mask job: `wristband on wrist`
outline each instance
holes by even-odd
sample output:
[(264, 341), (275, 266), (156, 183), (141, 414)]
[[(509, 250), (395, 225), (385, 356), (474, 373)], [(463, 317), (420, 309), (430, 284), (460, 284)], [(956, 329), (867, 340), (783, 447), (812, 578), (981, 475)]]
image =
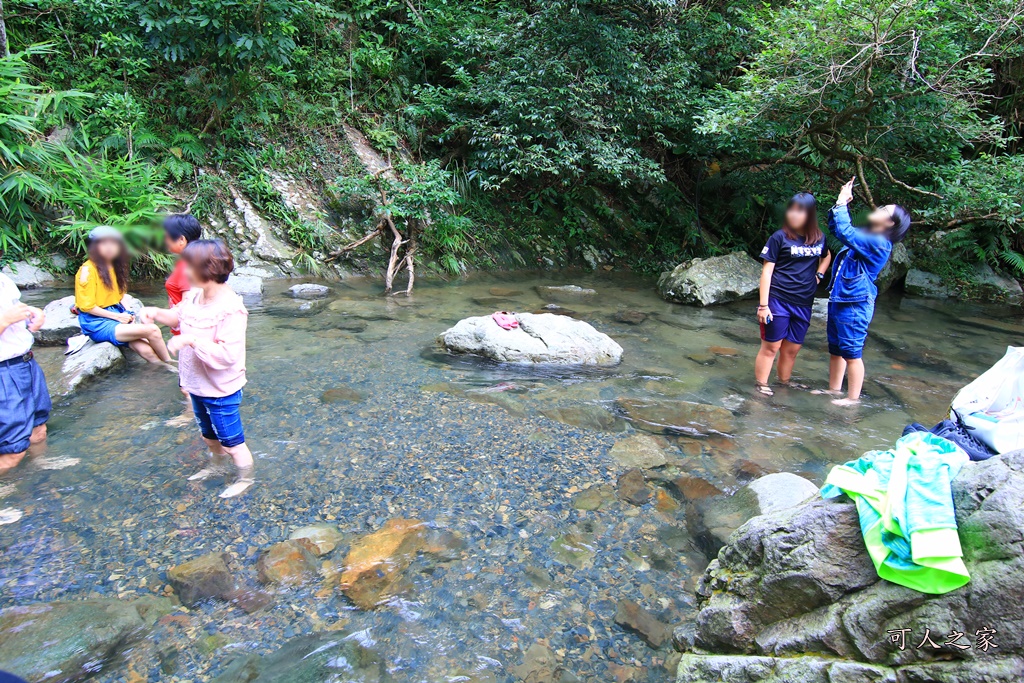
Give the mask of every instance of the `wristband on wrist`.
[(758, 307), (758, 309), (764, 308), (768, 308), (770, 306), (767, 304), (759, 304)]

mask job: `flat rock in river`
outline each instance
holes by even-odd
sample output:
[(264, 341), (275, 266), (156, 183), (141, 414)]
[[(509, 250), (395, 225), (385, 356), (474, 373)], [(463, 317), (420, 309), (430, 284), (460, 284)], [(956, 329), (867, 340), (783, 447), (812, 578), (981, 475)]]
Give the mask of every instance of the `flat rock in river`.
[(126, 358), (119, 348), (108, 342), (96, 343), (89, 339), (80, 350), (64, 359), (62, 367), (62, 378), (51, 387), (51, 393), (58, 395), (69, 395), (79, 390), (108, 373), (125, 366)]
[(680, 400), (618, 399), (617, 404), (627, 417), (644, 430), (656, 433), (731, 434), (736, 426), (732, 412), (719, 406)]
[(327, 297), (331, 290), (326, 286), (318, 284), (308, 283), (294, 285), (288, 289), (288, 294), (294, 298), (303, 299), (319, 299)]
[(471, 317), (462, 320), (439, 337), (440, 343), (451, 353), (480, 355), (500, 362), (611, 366), (620, 363), (623, 349), (616, 342), (587, 323), (563, 316), (548, 314), (517, 313), (513, 315), (519, 323), (519, 328), (506, 330), (498, 326), (490, 316)]
[(598, 295), (595, 289), (583, 288), (576, 285), (564, 285), (562, 286), (537, 286), (536, 291), (541, 298), (547, 301), (551, 301), (557, 303), (572, 303), (589, 300)]
[(0, 670), (12, 673), (31, 681), (77, 681), (93, 677), (124, 649), (144, 637), (156, 620), (173, 610), (174, 604), (170, 599), (147, 596), (131, 601), (108, 598), (33, 604), (11, 607), (0, 611)]
[(626, 424), (624, 420), (598, 405), (582, 404), (581, 405), (557, 406), (541, 410), (542, 414), (550, 419), (569, 425), (597, 431), (620, 432), (626, 429)]
[(609, 452), (619, 465), (629, 468), (649, 469), (663, 466), (668, 463), (663, 447), (658, 438), (642, 434), (635, 434), (619, 440), (612, 447)]
[(673, 270), (663, 273), (658, 283), (659, 292), (664, 299), (671, 302), (704, 306), (726, 303), (754, 296), (759, 286), (761, 266), (744, 252), (734, 252), (728, 255), (694, 260), (682, 263)]

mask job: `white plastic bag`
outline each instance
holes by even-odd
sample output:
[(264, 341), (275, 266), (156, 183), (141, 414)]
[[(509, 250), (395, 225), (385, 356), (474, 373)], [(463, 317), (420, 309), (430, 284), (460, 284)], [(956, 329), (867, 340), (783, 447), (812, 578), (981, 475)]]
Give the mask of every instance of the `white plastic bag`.
[(964, 422), (967, 426), (973, 428), (972, 434), (999, 453), (1024, 448), (1024, 347), (1008, 347), (1005, 356), (988, 370), (958, 392), (953, 400), (951, 408)]

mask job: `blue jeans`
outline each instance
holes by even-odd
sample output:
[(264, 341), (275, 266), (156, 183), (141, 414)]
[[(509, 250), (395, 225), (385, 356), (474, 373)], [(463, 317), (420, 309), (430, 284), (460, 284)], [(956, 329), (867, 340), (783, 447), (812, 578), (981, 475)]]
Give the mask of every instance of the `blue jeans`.
[(240, 416), (240, 408), (242, 397), (242, 389), (230, 395), (222, 397), (204, 397), (190, 394), (196, 421), (204, 438), (219, 441), (221, 445), (228, 448), (236, 446), (245, 442), (244, 432)]
[(874, 314), (874, 300), (848, 303), (830, 301), (828, 305), (827, 337), (830, 356), (840, 356), (847, 360), (860, 359), (867, 339), (869, 325)]

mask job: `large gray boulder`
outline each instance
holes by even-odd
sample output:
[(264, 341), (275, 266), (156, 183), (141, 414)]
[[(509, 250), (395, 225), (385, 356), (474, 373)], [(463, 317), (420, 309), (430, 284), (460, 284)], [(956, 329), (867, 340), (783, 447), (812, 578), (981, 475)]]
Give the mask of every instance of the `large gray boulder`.
[(59, 275), (50, 272), (41, 266), (41, 262), (36, 259), (30, 262), (20, 261), (11, 263), (0, 269), (0, 273), (9, 276), (20, 289), (29, 289), (58, 284), (63, 278)]
[(988, 265), (983, 263), (976, 267), (974, 273), (975, 284), (978, 295), (982, 300), (1016, 304), (1024, 303), (1024, 291), (1018, 281), (1010, 277), (996, 272)]
[(905, 280), (911, 265), (911, 256), (904, 244), (896, 243), (893, 248), (889, 259), (877, 278), (875, 283), (878, 289), (878, 293), (882, 294)]
[(263, 278), (253, 275), (244, 275), (232, 274), (228, 279), (227, 283), (235, 293), (247, 300), (252, 299), (258, 299), (262, 296), (264, 289), (264, 283)]
[[(64, 345), (70, 337), (81, 334), (81, 328), (78, 321), (78, 316), (70, 312), (75, 303), (74, 295), (70, 295), (50, 302), (43, 309), (45, 316), (45, 322), (41, 329), (35, 333), (36, 343), (45, 346), (57, 346)], [(144, 305), (140, 300), (130, 294), (125, 294), (121, 302), (128, 311), (140, 311)]]
[(80, 350), (65, 359), (62, 368), (62, 376), (51, 389), (51, 394), (64, 396), (72, 394), (105, 375), (124, 366), (126, 361), (125, 357), (118, 347), (108, 342), (98, 343), (88, 340)]
[(620, 362), (623, 349), (616, 342), (587, 323), (564, 316), (548, 314), (515, 313), (519, 328), (506, 330), (498, 326), (490, 316), (480, 316), (463, 319), (439, 336), (439, 341), (450, 353), (479, 355), (499, 362), (519, 363), (544, 363), (548, 364), (613, 366)]
[(130, 601), (111, 599), (98, 599), (44, 603), (12, 607), (0, 611), (0, 670), (16, 674), (30, 681), (62, 682), (83, 680), (96, 675), (119, 653), (144, 637), (156, 620), (173, 610), (174, 604), (166, 598), (146, 597)]
[(704, 306), (726, 303), (755, 296), (759, 286), (761, 267), (754, 259), (741, 252), (734, 252), (727, 255), (684, 262), (671, 271), (663, 273), (657, 284), (662, 297), (671, 302)]
[[(964, 558), (973, 579), (963, 588), (941, 595), (925, 594), (879, 579), (865, 550), (854, 503), (846, 499), (826, 501), (818, 499), (752, 519), (737, 530), (704, 575), (697, 590), (700, 602), (690, 650), (679, 667), (678, 683), (696, 683), (710, 680), (833, 683), (837, 681), (920, 683), (927, 681), (954, 683), (979, 680), (995, 683), (1020, 681), (1024, 656), (1024, 450), (965, 466), (954, 483), (954, 500)], [(953, 630), (967, 634), (959, 642), (971, 646), (963, 651), (943, 644)], [(995, 648), (983, 649), (977, 632), (990, 629)], [(917, 647), (927, 630), (941, 648)], [(902, 650), (890, 635), (908, 628)]]
[(905, 280), (904, 291), (909, 296), (928, 298), (948, 298), (951, 294), (949, 289), (943, 282), (940, 276), (917, 269), (910, 269)]

